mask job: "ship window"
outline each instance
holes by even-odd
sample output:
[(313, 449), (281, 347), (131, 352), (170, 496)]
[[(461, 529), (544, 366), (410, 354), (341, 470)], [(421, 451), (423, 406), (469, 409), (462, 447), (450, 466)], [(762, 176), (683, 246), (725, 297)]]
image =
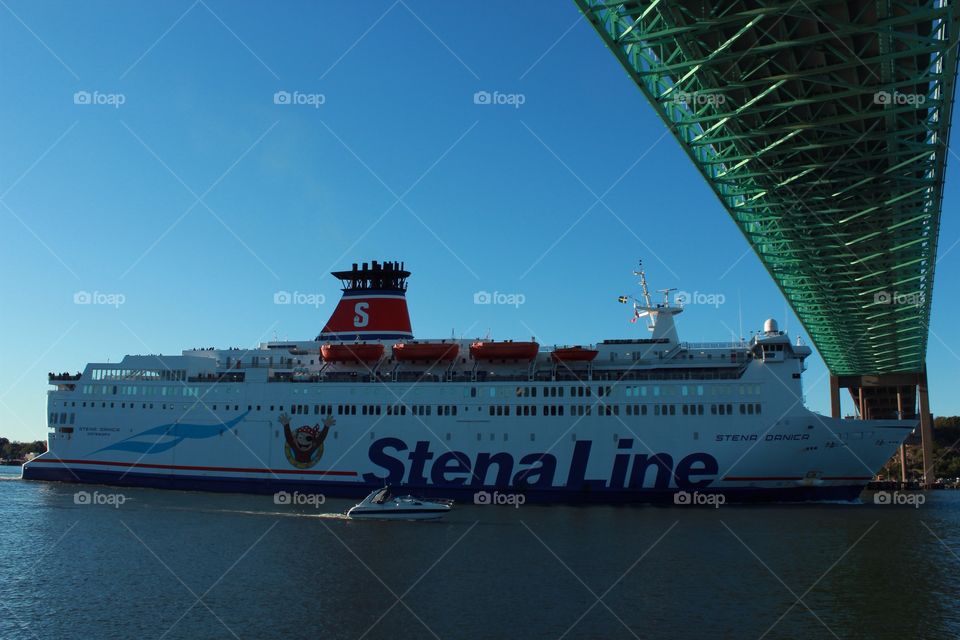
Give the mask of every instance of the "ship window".
[(641, 405), (641, 414), (643, 415), (647, 415), (647, 405)]
[(757, 403), (756, 405), (755, 403), (755, 412), (756, 414), (760, 414), (761, 412), (761, 404)]
[(477, 441), (481, 441), (482, 439), (482, 435), (481, 433), (477, 433)]
[(712, 415), (716, 415), (717, 413), (717, 405), (715, 404), (711, 404), (711, 413)]
[(670, 406), (669, 404), (669, 412), (671, 416), (674, 415), (676, 415), (676, 405), (671, 404)]
[(729, 415), (733, 415), (732, 404), (728, 404), (726, 405), (727, 409), (727, 414)]
[(449, 441), (451, 440), (451, 433), (447, 432), (446, 435), (446, 440)]
[(747, 412), (750, 416), (754, 414), (754, 404), (750, 404), (746, 405)]

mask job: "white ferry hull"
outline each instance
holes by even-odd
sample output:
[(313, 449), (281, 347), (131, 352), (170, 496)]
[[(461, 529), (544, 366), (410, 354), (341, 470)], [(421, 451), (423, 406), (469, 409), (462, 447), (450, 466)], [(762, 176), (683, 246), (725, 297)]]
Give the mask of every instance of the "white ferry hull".
[[(197, 408), (178, 423), (156, 422), (159, 416), (121, 412), (108, 426), (78, 427), (69, 435), (51, 434), (51, 451), (24, 465), (23, 478), (127, 486), (269, 494), (281, 491), (324, 494), (331, 497), (361, 497), (385, 483), (419, 495), (471, 500), (477, 492), (521, 493), (528, 502), (675, 502), (677, 493), (724, 494), (727, 501), (758, 501), (854, 500), (915, 426), (914, 422), (835, 420), (802, 410), (771, 425), (763, 417), (591, 416), (488, 417), (484, 406), (463, 405), (459, 416), (337, 416), (319, 457), (299, 466), (293, 464), (282, 426), (276, 420), (247, 410), (215, 420), (205, 408)], [(295, 423), (317, 421), (312, 414)]]

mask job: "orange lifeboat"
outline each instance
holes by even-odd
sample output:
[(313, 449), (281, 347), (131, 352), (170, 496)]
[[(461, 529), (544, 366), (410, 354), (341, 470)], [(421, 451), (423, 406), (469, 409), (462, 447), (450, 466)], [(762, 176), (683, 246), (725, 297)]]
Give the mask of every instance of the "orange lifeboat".
[(379, 360), (382, 356), (384, 352), (384, 348), (383, 344), (354, 343), (350, 344), (326, 344), (321, 347), (321, 353), (322, 357), (325, 362), (371, 362)]
[(535, 342), (522, 342), (504, 341), (500, 342), (490, 341), (478, 341), (471, 344), (470, 353), (473, 358), (479, 360), (533, 360), (539, 352), (539, 344)]
[(409, 342), (394, 344), (392, 349), (394, 358), (399, 361), (420, 361), (437, 362), (454, 360), (459, 355), (459, 345), (455, 343), (425, 343)]
[(552, 352), (551, 357), (554, 362), (589, 362), (596, 358), (598, 354), (598, 350), (584, 348), (581, 346), (572, 346), (574, 347), (560, 348), (556, 349)]

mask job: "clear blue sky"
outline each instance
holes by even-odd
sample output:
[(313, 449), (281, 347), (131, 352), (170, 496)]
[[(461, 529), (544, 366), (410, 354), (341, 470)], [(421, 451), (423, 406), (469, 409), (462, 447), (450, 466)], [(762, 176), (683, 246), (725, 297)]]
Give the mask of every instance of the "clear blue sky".
[[(639, 332), (615, 296), (638, 291), (630, 272), (642, 256), (653, 285), (723, 296), (723, 305), (690, 305), (679, 321), (683, 340), (725, 340), (774, 316), (795, 335), (801, 327), (748, 245), (646, 101), (571, 2), (243, 3), (214, 0), (155, 3), (103, 2), (65, 3), (6, 0), (0, 8), (0, 149), (0, 329), (5, 340), (0, 371), (0, 434), (19, 440), (45, 437), (46, 372), (81, 369), (87, 361), (116, 361), (128, 353), (176, 353), (193, 346), (248, 346), (272, 337), (309, 339), (316, 335), (340, 293), (328, 270), (369, 259), (404, 259), (413, 273), (408, 294), (415, 334), (424, 338), (457, 335), (524, 338), (534, 334), (543, 343), (585, 343)], [(934, 413), (959, 414), (956, 282), (960, 276), (957, 155), (950, 155), (929, 357)], [(826, 370), (815, 356), (805, 377), (808, 407), (828, 411)], [(274, 305), (272, 296), (279, 290), (326, 295), (325, 305)], [(523, 294), (523, 306), (474, 305), (475, 291)], [(477, 91), (522, 94), (523, 105), (473, 103)], [(73, 303), (79, 291), (123, 295), (123, 305)], [(300, 100), (324, 104), (274, 104), (277, 91), (300, 92)], [(78, 90), (105, 104), (74, 104)]]

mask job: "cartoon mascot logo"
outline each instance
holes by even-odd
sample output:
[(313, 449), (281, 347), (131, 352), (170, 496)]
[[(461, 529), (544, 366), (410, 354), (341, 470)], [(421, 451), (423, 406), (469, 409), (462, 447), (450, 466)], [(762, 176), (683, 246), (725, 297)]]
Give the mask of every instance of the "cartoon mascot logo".
[(329, 432), (331, 426), (335, 425), (335, 420), (331, 415), (324, 418), (322, 430), (317, 423), (312, 426), (304, 425), (292, 431), (290, 427), (290, 418), (286, 413), (282, 413), (277, 420), (284, 426), (285, 444), (285, 456), (293, 466), (302, 469), (313, 467), (322, 457), (324, 450), (324, 442)]

